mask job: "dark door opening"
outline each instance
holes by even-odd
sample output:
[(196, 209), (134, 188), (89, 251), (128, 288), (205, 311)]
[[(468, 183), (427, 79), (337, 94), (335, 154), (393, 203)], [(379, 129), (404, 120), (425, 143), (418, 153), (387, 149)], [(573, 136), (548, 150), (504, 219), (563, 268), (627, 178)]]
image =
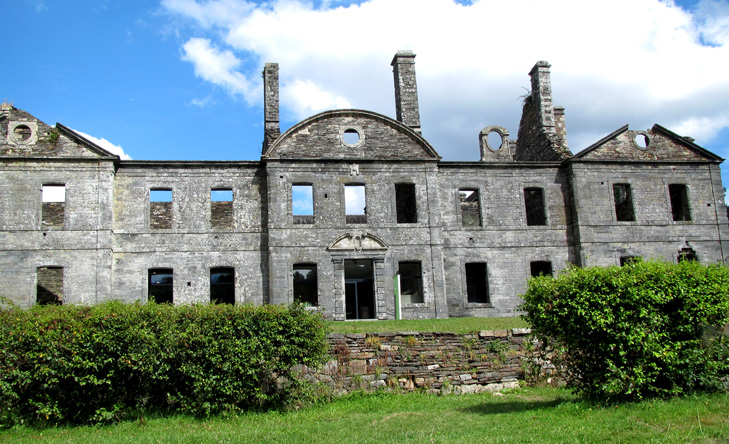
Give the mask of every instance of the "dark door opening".
[(375, 306), (372, 260), (344, 260), (346, 319), (375, 319)]

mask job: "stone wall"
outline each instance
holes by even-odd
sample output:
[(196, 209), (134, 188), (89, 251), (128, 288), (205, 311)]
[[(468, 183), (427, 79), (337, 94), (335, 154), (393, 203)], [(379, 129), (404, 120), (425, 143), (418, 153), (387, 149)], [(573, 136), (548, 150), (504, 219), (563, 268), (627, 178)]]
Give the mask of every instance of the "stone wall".
[(516, 387), (519, 380), (524, 379), (527, 363), (524, 358), (532, 352), (534, 344), (528, 337), (530, 329), (512, 329), (508, 330), (482, 331), (471, 334), (458, 334), (446, 332), (416, 332), (341, 334), (332, 334), (328, 337), (331, 349), (331, 360), (319, 369), (303, 368), (306, 379), (328, 385), (335, 393), (342, 394), (359, 389), (373, 390), (385, 387), (407, 391), (422, 390), (432, 393), (453, 393), (460, 394), (502, 390)]

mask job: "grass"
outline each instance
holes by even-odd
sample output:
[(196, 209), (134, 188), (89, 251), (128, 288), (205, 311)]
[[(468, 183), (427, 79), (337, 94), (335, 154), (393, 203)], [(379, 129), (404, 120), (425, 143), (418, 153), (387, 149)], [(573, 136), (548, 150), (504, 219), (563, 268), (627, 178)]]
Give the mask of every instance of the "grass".
[(435, 396), (418, 393), (399, 395), (388, 394), (356, 395), (327, 404), (290, 412), (252, 413), (229, 419), (217, 418), (198, 420), (189, 417), (151, 418), (109, 426), (68, 428), (35, 429), (23, 427), (0, 432), (0, 442), (29, 443), (171, 443), (485, 443), (638, 443), (650, 442), (671, 443), (716, 443), (729, 441), (729, 394), (719, 394), (651, 401), (615, 406), (601, 406), (578, 400), (566, 390), (553, 388), (517, 389), (502, 396), (488, 394), (453, 396)]
[(405, 320), (365, 321), (327, 322), (332, 333), (358, 333), (381, 332), (426, 331), (444, 332), (467, 333), (483, 330), (493, 330), (528, 327), (525, 321), (518, 317), (487, 318), (461, 317), (461, 318)]

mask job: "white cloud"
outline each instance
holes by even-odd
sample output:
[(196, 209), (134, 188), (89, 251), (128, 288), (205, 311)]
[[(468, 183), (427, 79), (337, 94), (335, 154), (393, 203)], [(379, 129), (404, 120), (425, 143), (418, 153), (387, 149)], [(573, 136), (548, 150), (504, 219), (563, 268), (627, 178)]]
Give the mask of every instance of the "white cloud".
[(724, 0), (702, 0), (692, 14), (665, 0), (616, 0), (609, 2), (515, 0), (504, 2), (481, 0), (465, 6), (449, 0), (371, 0), (345, 7), (325, 0), (320, 8), (302, 0), (277, 0), (259, 5), (235, 0), (164, 0), (162, 5), (174, 14), (192, 19), (204, 29), (205, 38), (193, 37), (184, 45), (185, 59), (193, 63), (196, 75), (260, 106), (260, 74), (264, 61), (280, 62), (282, 118), (289, 115), (299, 119), (326, 108), (361, 107), (394, 117), (394, 97), (390, 60), (398, 49), (412, 49), (415, 53), (423, 133), (446, 160), (478, 158), (477, 134), (485, 126), (495, 124), (506, 127), (516, 139), (521, 109), (519, 98), (529, 86), (528, 71), (538, 59), (551, 62), (555, 105), (565, 106), (570, 147), (576, 152), (628, 122), (635, 129), (645, 129), (658, 122), (678, 132), (691, 132), (700, 144), (727, 126), (727, 102), (712, 98), (729, 98), (729, 38), (729, 3)]
[(115, 145), (107, 140), (103, 138), (100, 139), (80, 131), (76, 130), (71, 130), (97, 145), (103, 149), (113, 154), (119, 156), (123, 160), (133, 160), (129, 155), (125, 153), (121, 146)]

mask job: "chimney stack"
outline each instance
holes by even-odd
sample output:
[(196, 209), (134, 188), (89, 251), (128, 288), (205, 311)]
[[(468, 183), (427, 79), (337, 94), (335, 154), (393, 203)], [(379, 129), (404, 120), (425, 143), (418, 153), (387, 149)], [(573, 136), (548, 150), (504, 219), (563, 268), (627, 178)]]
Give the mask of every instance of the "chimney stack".
[(414, 61), (415, 55), (410, 51), (398, 51), (392, 61), (394, 78), (397, 120), (419, 132), (421, 131), (417, 90)]
[(545, 61), (539, 61), (534, 66), (529, 74), (531, 78), (531, 83), (532, 95), (536, 101), (539, 123), (543, 131), (549, 134), (555, 134), (555, 122), (551, 88), (550, 69), (551, 65)]
[(264, 139), (262, 152), (265, 156), (269, 146), (280, 136), (279, 105), (279, 92), (278, 67), (278, 63), (266, 63), (263, 71), (264, 95)]

